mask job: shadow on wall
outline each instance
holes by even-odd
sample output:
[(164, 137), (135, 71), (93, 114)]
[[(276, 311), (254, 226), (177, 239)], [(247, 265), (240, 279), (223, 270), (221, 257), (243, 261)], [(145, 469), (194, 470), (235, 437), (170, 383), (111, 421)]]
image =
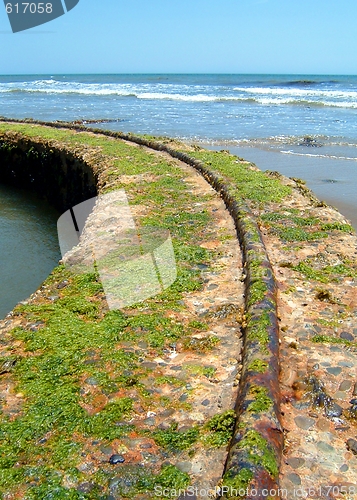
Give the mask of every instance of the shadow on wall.
[(40, 140), (33, 141), (19, 137), (10, 138), (5, 136), (0, 136), (0, 182), (35, 192), (62, 213), (77, 204), (97, 195), (97, 177), (93, 171), (92, 167), (84, 162), (83, 158), (66, 149), (57, 149)]

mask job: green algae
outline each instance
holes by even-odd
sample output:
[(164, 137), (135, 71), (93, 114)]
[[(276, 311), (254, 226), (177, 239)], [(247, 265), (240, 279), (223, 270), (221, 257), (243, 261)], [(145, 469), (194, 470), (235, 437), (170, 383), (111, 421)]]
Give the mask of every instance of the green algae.
[(268, 366), (269, 366), (267, 362), (260, 359), (255, 359), (255, 360), (251, 362), (248, 366), (248, 370), (250, 371), (254, 371), (258, 373), (263, 373), (267, 371)]
[(169, 489), (178, 491), (187, 487), (190, 483), (190, 478), (188, 474), (180, 471), (175, 466), (171, 465), (164, 465), (159, 475), (157, 475), (154, 481), (155, 485), (159, 485), (165, 488), (169, 488)]
[(253, 242), (254, 243), (260, 243), (261, 239), (259, 231), (256, 224), (250, 218), (246, 217), (244, 219), (244, 226), (245, 230), (249, 236), (249, 241)]
[[(282, 221), (290, 221), (297, 226), (303, 227), (308, 226), (312, 226), (317, 224), (321, 221), (318, 218), (310, 216), (306, 217), (297, 216), (298, 210), (292, 211), (284, 208), (284, 212), (270, 212), (262, 214), (259, 218), (263, 221), (273, 222)], [(289, 214), (285, 213), (289, 211)]]
[(204, 427), (204, 431), (208, 433), (203, 435), (202, 440), (204, 444), (214, 447), (218, 447), (227, 445), (232, 438), (234, 428), (236, 419), (236, 415), (234, 410), (228, 410), (222, 413), (214, 415), (209, 421), (205, 423)]
[(260, 279), (256, 279), (255, 281), (251, 282), (247, 304), (249, 306), (251, 306), (263, 300), (268, 290), (266, 283), (265, 283)]
[(205, 337), (197, 338), (195, 337), (186, 339), (183, 343), (184, 348), (196, 352), (204, 353), (213, 349), (219, 344), (220, 340), (217, 336), (211, 335)]
[(169, 429), (165, 430), (158, 429), (152, 433), (152, 437), (158, 445), (169, 450), (174, 451), (181, 450), (185, 450), (191, 447), (199, 438), (199, 431), (198, 427), (193, 427), (181, 433), (178, 429), (178, 423), (172, 423)]
[(346, 233), (353, 233), (354, 229), (348, 224), (338, 222), (324, 223), (316, 217), (312, 216), (303, 217), (296, 215), (296, 212), (292, 212), (284, 208), (281, 212), (271, 212), (265, 213), (260, 216), (260, 221), (264, 226), (268, 228), (271, 233), (277, 235), (283, 242), (308, 241), (313, 241), (328, 238), (328, 231), (340, 231)]
[(268, 329), (271, 325), (269, 314), (265, 310), (259, 318), (252, 318), (248, 317), (247, 324), (247, 335), (249, 340), (256, 341), (260, 343), (263, 348), (269, 344), (270, 340)]
[(106, 440), (113, 440), (122, 436), (128, 432), (128, 430), (133, 428), (128, 423), (127, 426), (117, 426), (116, 424), (122, 421), (124, 417), (129, 417), (133, 408), (133, 402), (130, 398), (126, 397), (124, 398), (119, 398), (115, 401), (110, 401), (103, 410), (90, 417), (86, 417), (82, 423), (80, 430), (83, 432), (84, 436), (94, 436), (94, 437)]
[(339, 327), (340, 327), (341, 321), (342, 323), (345, 318), (347, 313), (340, 312), (342, 313), (335, 314), (331, 319), (317, 318), (317, 322), (321, 325), (328, 328), (335, 329)]
[(335, 222), (331, 223), (325, 223), (321, 225), (321, 229), (322, 229), (326, 231), (331, 231), (335, 230), (347, 233), (355, 233), (355, 230), (351, 225), (343, 223), (338, 222)]
[[(225, 494), (227, 498), (238, 499), (242, 499), (246, 497), (245, 493), (251, 482), (253, 478), (253, 474), (252, 471), (246, 468), (241, 468), (236, 475), (232, 471), (228, 471), (225, 475), (223, 479), (223, 483), (224, 491), (228, 490)], [(242, 492), (241, 496), (239, 492)]]
[(172, 385), (178, 387), (182, 387), (186, 385), (186, 383), (184, 380), (176, 378), (177, 377), (170, 376), (164, 375), (166, 376), (162, 376), (156, 377), (155, 382), (156, 385), (162, 385), (167, 384)]
[(266, 439), (261, 436), (257, 431), (253, 430), (249, 430), (244, 436), (238, 444), (238, 448), (245, 450), (248, 454), (249, 459), (255, 464), (263, 466), (269, 473), (273, 477), (278, 477), (279, 469), (276, 457), (273, 451), (270, 447)]
[(152, 432), (148, 431), (143, 431), (148, 435), (152, 436), (156, 443), (163, 448), (174, 452), (187, 450), (196, 443), (200, 442), (205, 446), (216, 448), (223, 446), (227, 446), (232, 437), (236, 419), (235, 410), (229, 410), (215, 415), (206, 422), (203, 427), (194, 426), (184, 431), (179, 430), (176, 422), (172, 423), (169, 429), (159, 429)]
[(289, 267), (294, 270), (297, 271), (307, 278), (313, 280), (318, 281), (322, 283), (328, 283), (332, 281), (337, 281), (343, 277), (356, 277), (357, 273), (356, 269), (347, 263), (348, 262), (344, 263), (335, 265), (328, 265), (317, 269), (313, 267), (313, 263), (311, 259), (306, 259), (303, 261), (301, 261), (296, 265), (289, 264), (287, 267)]
[(213, 378), (216, 371), (216, 368), (211, 366), (207, 366), (194, 364), (186, 364), (182, 366), (186, 371), (193, 375), (203, 376), (207, 378)]
[(314, 335), (311, 339), (312, 342), (317, 343), (321, 343), (342, 344), (347, 346), (354, 345), (356, 345), (355, 344), (348, 340), (337, 337), (329, 336), (330, 335), (317, 334), (319, 335)]
[(310, 279), (318, 281), (323, 283), (327, 283), (330, 281), (330, 277), (325, 274), (322, 270), (314, 269), (310, 264), (309, 266), (309, 261), (302, 261), (297, 265), (293, 266), (293, 265), (289, 266), (294, 270), (297, 271), (307, 278)]
[(324, 232), (320, 231), (306, 231), (301, 228), (293, 227), (272, 227), (272, 232), (278, 236), (282, 240), (285, 242), (306, 241), (314, 241), (319, 240), (323, 238), (327, 238), (328, 234)]
[(191, 328), (199, 330), (208, 330), (209, 327), (208, 327), (207, 323), (203, 323), (203, 322), (195, 320), (193, 320), (188, 323), (188, 327)]
[(266, 411), (270, 409), (273, 405), (272, 399), (268, 395), (267, 388), (255, 385), (252, 385), (249, 390), (249, 396), (254, 398), (252, 402), (247, 406), (247, 411), (253, 413), (261, 413)]
[(291, 193), (291, 188), (283, 185), (280, 181), (271, 177), (266, 173), (251, 168), (249, 164), (239, 161), (237, 157), (228, 153), (205, 151), (193, 151), (188, 154), (202, 161), (208, 166), (210, 170), (222, 176), (225, 184), (230, 186), (230, 191), (236, 199), (247, 199), (251, 201), (260, 203), (275, 202), (280, 202)]
[(260, 220), (269, 230), (273, 234), (279, 237), (284, 242), (307, 241), (313, 241), (328, 237), (328, 234), (319, 225), (320, 220), (315, 217), (303, 217), (290, 214), (289, 216), (284, 209), (284, 212), (269, 212), (261, 215)]

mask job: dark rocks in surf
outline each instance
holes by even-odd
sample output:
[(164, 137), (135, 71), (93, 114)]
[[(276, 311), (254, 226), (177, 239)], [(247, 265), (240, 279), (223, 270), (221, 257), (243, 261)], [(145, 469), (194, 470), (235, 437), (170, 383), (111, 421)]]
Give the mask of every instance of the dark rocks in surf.
[(315, 147), (322, 147), (322, 144), (316, 141), (316, 139), (310, 136), (305, 136), (301, 142), (299, 144), (300, 146)]

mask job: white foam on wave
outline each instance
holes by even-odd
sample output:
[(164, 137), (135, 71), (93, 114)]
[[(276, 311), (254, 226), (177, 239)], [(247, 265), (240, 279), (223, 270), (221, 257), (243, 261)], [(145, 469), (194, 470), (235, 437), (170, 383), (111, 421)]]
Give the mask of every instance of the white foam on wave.
[(108, 96), (135, 97), (142, 99), (169, 99), (179, 101), (206, 102), (220, 100), (220, 96), (207, 94), (202, 92), (203, 88), (195, 86), (194, 88), (185, 85), (179, 86), (168, 84), (141, 84), (137, 85), (133, 84), (122, 84), (110, 83), (104, 84), (90, 83), (68, 82), (57, 81), (52, 80), (39, 80), (31, 82), (16, 82), (0, 84), (0, 93), (19, 92), (55, 94), (70, 94)]
[[(263, 105), (290, 105), (311, 106), (316, 107), (320, 106), (342, 108), (346, 108), (357, 109), (357, 102), (343, 101), (336, 101), (314, 100), (304, 100), (292, 98), (286, 98), (288, 99), (280, 98), (260, 98), (258, 97), (253, 100), (256, 102)], [(248, 101), (248, 99), (245, 100)]]
[(315, 97), (319, 98), (324, 97), (330, 98), (347, 99), (357, 99), (357, 91), (324, 90), (293, 89), (266, 87), (235, 87), (234, 90), (235, 91), (252, 94), (257, 94), (282, 96), (303, 97)]
[(357, 109), (357, 91), (325, 90), (272, 87), (236, 87), (223, 90), (222, 87), (214, 86), (176, 84), (164, 83), (113, 83), (71, 82), (51, 78), (31, 81), (0, 83), (0, 93), (42, 93), (50, 95), (73, 94), (88, 96), (104, 96), (132, 97), (144, 100), (168, 100), (186, 102), (233, 102), (246, 104), (254, 103), (266, 106), (318, 106)]
[(290, 105), (313, 106), (321, 106), (341, 108), (348, 108), (357, 109), (357, 91), (327, 90), (286, 88), (260, 87), (234, 87), (235, 91), (240, 93), (240, 97), (249, 96), (254, 99), (257, 103), (265, 105)]
[(310, 153), (299, 153), (292, 151), (282, 151), (284, 150), (280, 151), (282, 154), (287, 154), (297, 156), (312, 157), (321, 158), (325, 158), (337, 160), (346, 160), (357, 161), (357, 157), (349, 157), (333, 155), (316, 154)]
[(170, 84), (141, 84), (137, 85), (133, 84), (117, 84), (113, 83), (101, 84), (93, 83), (65, 82), (53, 80), (39, 80), (34, 82), (10, 83), (0, 85), (0, 93), (15, 92), (41, 93), (50, 94), (69, 94), (105, 96), (135, 97), (139, 99), (156, 100), (168, 100), (192, 102), (206, 102), (236, 100), (242, 100), (238, 97), (233, 96), (223, 96), (212, 94), (212, 90), (208, 93), (204, 93), (205, 89), (201, 86), (174, 85)]
[(59, 82), (53, 79), (48, 79), (50, 80), (40, 80), (36, 81), (29, 83), (31, 82), (24, 82), (24, 84), (32, 84), (41, 86), (42, 85), (47, 85), (59, 83)]
[(150, 92), (152, 93), (146, 92), (148, 93), (140, 93), (136, 95), (140, 99), (161, 99), (178, 100), (185, 101), (200, 102), (204, 102), (220, 100), (220, 98), (216, 96), (211, 96), (203, 94), (189, 95), (178, 94), (160, 93)]

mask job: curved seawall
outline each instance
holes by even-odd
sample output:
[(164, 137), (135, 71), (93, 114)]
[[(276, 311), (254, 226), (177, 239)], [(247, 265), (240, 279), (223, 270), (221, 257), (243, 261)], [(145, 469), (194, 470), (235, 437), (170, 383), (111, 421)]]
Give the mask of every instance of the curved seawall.
[(34, 140), (11, 132), (0, 136), (0, 159), (1, 163), (0, 178), (2, 183), (33, 191), (46, 200), (59, 211), (63, 212), (76, 204), (96, 195), (97, 189), (96, 171), (95, 166), (86, 161), (86, 150), (79, 151), (78, 147), (70, 148), (62, 144), (51, 143), (41, 138)]

